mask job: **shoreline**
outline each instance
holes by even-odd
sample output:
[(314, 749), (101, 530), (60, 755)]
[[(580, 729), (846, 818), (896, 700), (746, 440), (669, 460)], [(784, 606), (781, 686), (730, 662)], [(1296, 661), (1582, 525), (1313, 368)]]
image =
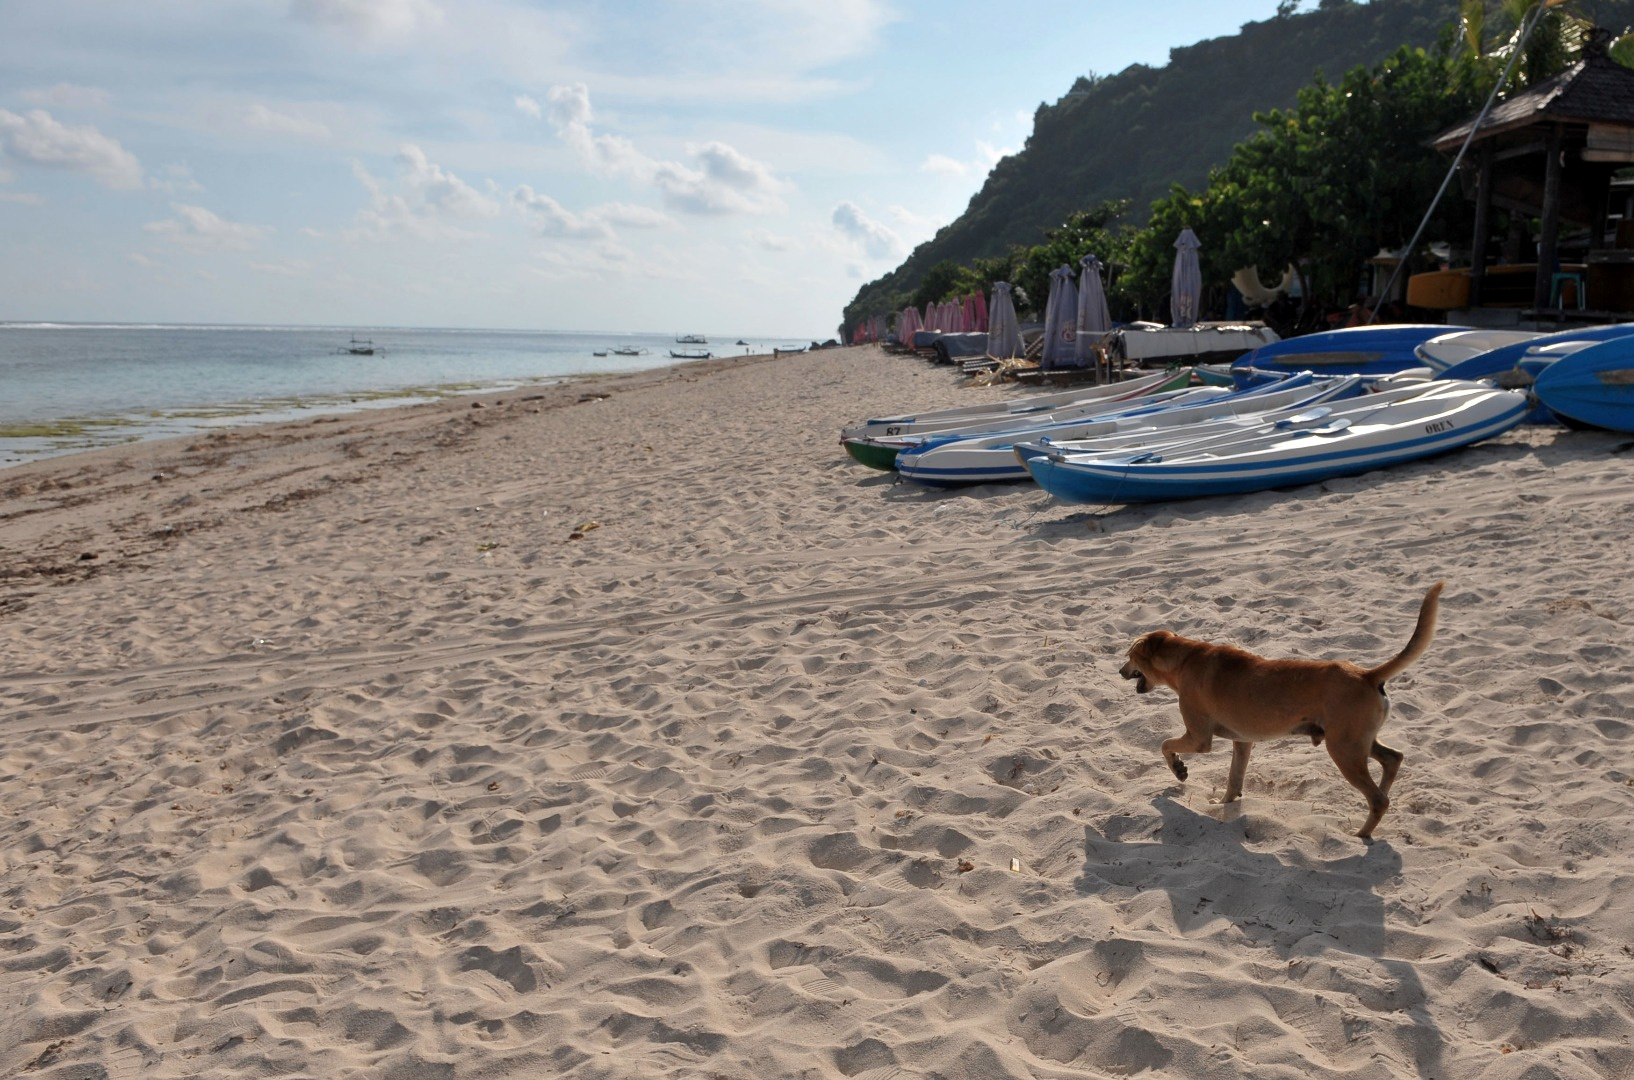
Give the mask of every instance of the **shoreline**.
[[(442, 400), (531, 391), (557, 384), (659, 370), (694, 361), (670, 358), (668, 364), (656, 364), (649, 368), (506, 377), (467, 382), (415, 385), (386, 389), (247, 399), (240, 401), (139, 410), (116, 414), (73, 415), (43, 420), (0, 423), (0, 473), (26, 463), (136, 443), (176, 438), (193, 438), (217, 429), (283, 423), (298, 423), (307, 418), (414, 406)], [(763, 354), (753, 353), (715, 359), (745, 359)]]
[[(0, 1073), (174, 1077), (214, 1075), (1045, 1077), (1142, 1071), (1193, 1076), (1598, 1076), (1634, 1073), (1634, 766), (1634, 582), (1616, 572), (1633, 521), (1627, 435), (1526, 428), (1435, 460), (1287, 491), (1136, 507), (1065, 507), (1028, 484), (922, 490), (848, 461), (838, 428), (867, 415), (1018, 396), (1007, 387), (962, 389), (950, 370), (856, 346), (793, 357), (733, 357), (511, 392), (113, 447), (0, 472)], [(1321, 749), (1290, 739), (1256, 749), (1242, 802), (1221, 805), (1230, 748), (1189, 756), (1190, 780), (1176, 783), (1157, 747), (1181, 729), (1173, 694), (1138, 695), (1116, 672), (1131, 639), (1158, 627), (1271, 655), (1383, 661), (1407, 639), (1425, 586), (1446, 579), (1436, 641), (1391, 685), (1386, 741), (1407, 755), (1373, 845), (1354, 838), (1366, 807)]]

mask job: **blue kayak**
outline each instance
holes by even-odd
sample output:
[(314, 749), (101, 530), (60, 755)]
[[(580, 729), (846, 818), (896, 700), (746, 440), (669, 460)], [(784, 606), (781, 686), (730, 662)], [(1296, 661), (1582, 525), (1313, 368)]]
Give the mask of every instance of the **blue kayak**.
[(1424, 365), (1414, 350), (1426, 341), (1465, 328), (1440, 324), (1387, 324), (1383, 325), (1345, 328), (1285, 339), (1261, 346), (1245, 354), (1233, 363), (1233, 368), (1266, 371), (1288, 371), (1309, 370), (1323, 374), (1386, 375)]
[(1421, 393), (1374, 403), (1365, 396), (1318, 409), (1237, 438), (1203, 440), (1147, 452), (1079, 455), (1048, 453), (1025, 457), (1025, 465), (1036, 481), (1051, 494), (1066, 501), (1108, 504), (1142, 502), (1248, 492), (1306, 484), (1424, 458), (1495, 436), (1519, 424), (1530, 406), (1526, 394), (1472, 383), (1447, 384), (1430, 381)]
[(1562, 357), (1542, 368), (1537, 375), (1532, 391), (1556, 415), (1583, 424), (1615, 431), (1634, 433), (1634, 337), (1624, 336), (1596, 344)]
[(1440, 379), (1471, 380), (1493, 377), (1513, 370), (1528, 353), (1547, 351), (1548, 347), (1568, 342), (1588, 341), (1593, 342), (1607, 341), (1634, 335), (1634, 322), (1576, 328), (1547, 334), (1487, 351), (1448, 368), (1435, 377)]

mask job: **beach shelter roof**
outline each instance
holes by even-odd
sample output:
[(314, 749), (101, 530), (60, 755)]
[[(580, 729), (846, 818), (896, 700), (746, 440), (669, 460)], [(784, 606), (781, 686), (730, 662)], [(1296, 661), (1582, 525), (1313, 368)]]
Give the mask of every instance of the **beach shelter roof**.
[(1011, 296), (1011, 284), (997, 281), (993, 286), (988, 344), (988, 355), (998, 359), (1006, 359), (1022, 356), (1023, 350), (1019, 326)]
[(1046, 370), (1079, 366), (1080, 361), (1075, 348), (1078, 299), (1074, 272), (1070, 266), (1063, 264), (1051, 273), (1050, 291), (1046, 306), (1044, 345), (1041, 360), (1041, 368)]
[(1100, 275), (1101, 263), (1092, 255), (1086, 255), (1080, 260), (1081, 272), (1079, 281), (1075, 348), (1079, 366), (1090, 366), (1094, 361), (1094, 350), (1099, 338), (1111, 329), (1111, 320)]
[(1196, 323), (1200, 312), (1202, 285), (1198, 250), (1201, 244), (1188, 226), (1182, 230), (1174, 243), (1176, 251), (1171, 290), (1171, 325), (1178, 327), (1190, 327)]

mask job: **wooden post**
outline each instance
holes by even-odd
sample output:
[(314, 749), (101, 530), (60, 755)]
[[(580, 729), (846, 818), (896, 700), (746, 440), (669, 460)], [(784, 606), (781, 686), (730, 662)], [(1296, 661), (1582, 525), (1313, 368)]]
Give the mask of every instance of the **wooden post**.
[(1472, 307), (1480, 307), (1489, 244), (1493, 147), (1489, 139), (1481, 144), (1478, 160), (1474, 234), (1471, 252), (1471, 278), (1468, 305)]
[(1546, 162), (1541, 232), (1538, 250), (1538, 263), (1534, 293), (1534, 309), (1544, 310), (1549, 302), (1557, 255), (1559, 227), (1560, 193), (1563, 167), (1561, 160), (1561, 130), (1558, 124), (1550, 127), (1546, 142)]

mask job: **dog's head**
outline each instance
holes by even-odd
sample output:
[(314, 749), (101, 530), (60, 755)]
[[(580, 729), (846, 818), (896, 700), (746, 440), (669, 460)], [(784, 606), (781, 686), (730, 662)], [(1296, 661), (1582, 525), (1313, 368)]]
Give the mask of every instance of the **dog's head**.
[(1137, 694), (1149, 693), (1157, 684), (1167, 684), (1168, 680), (1161, 673), (1163, 669), (1162, 656), (1174, 635), (1165, 629), (1143, 635), (1135, 640), (1129, 648), (1126, 661), (1119, 671), (1121, 678), (1135, 681)]

